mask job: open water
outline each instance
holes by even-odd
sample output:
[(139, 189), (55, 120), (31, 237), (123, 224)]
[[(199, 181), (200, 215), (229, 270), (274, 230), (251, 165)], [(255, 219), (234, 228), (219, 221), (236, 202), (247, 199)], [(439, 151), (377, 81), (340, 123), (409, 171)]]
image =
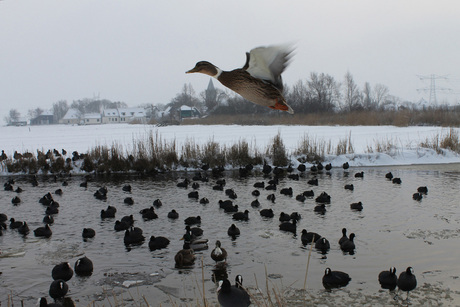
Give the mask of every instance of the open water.
[[(0, 238), (0, 304), (7, 306), (9, 299), (19, 306), (21, 301), (27, 306), (34, 306), (38, 297), (47, 297), (53, 266), (66, 260), (72, 266), (79, 257), (86, 256), (94, 262), (94, 273), (89, 277), (73, 276), (69, 283), (69, 296), (77, 306), (114, 306), (117, 299), (125, 306), (145, 305), (144, 298), (152, 306), (195, 306), (202, 298), (203, 283), (206, 300), (217, 305), (215, 280), (227, 276), (232, 282), (237, 274), (241, 274), (249, 291), (261, 300), (260, 291), (266, 296), (268, 286), (282, 296), (286, 306), (323, 305), (334, 306), (376, 306), (403, 305), (406, 294), (401, 293), (394, 299), (395, 294), (381, 289), (377, 277), (380, 271), (395, 267), (398, 275), (410, 265), (414, 268), (418, 286), (410, 295), (412, 305), (437, 306), (460, 306), (460, 267), (458, 263), (460, 252), (460, 164), (394, 167), (334, 168), (329, 172), (303, 173), (298, 181), (282, 177), (276, 191), (260, 190), (260, 208), (251, 208), (253, 184), (260, 181), (268, 182), (261, 172), (253, 171), (247, 178), (240, 178), (237, 172), (225, 172), (226, 188), (232, 188), (238, 196), (233, 202), (239, 206), (240, 211), (249, 210), (249, 222), (232, 221), (232, 215), (219, 208), (218, 201), (228, 199), (224, 192), (212, 190), (217, 180), (209, 173), (209, 182), (199, 182), (199, 198), (206, 197), (210, 202), (204, 205), (186, 195), (194, 189), (177, 188), (176, 184), (186, 178), (192, 179), (194, 172), (159, 175), (154, 177), (130, 176), (91, 177), (87, 188), (79, 187), (84, 178), (80, 176), (64, 177), (41, 176), (37, 187), (32, 186), (30, 177), (14, 177), (14, 187), (22, 187), (23, 193), (0, 190), (0, 213), (28, 223), (31, 231), (26, 237), (8, 228)], [(174, 256), (183, 246), (184, 218), (199, 215), (202, 219), (203, 238), (209, 239), (209, 250), (196, 251), (197, 261), (190, 269), (175, 269)], [(52, 227), (53, 235), (48, 239), (36, 238), (32, 231), (42, 224), (45, 207), (37, 201), (49, 191), (60, 205)], [(114, 221), (132, 213), (135, 219), (134, 226), (142, 228), (146, 240), (142, 245), (127, 247), (123, 242), (124, 232), (114, 231)], [(301, 229), (319, 233), (330, 241), (331, 248), (325, 255), (313, 248), (310, 256), (306, 286), (307, 292), (303, 291), (310, 245), (303, 246), (300, 239)], [(352, 279), (346, 287), (328, 292), (324, 289), (321, 281), (326, 267), (347, 272)], [(281, 212), (298, 212), (302, 217), (297, 226), (297, 235), (280, 231), (278, 217)], [(337, 243), (343, 227), (356, 234), (354, 254), (343, 253)], [(228, 252), (227, 264), (217, 266), (209, 255), (217, 239)], [(168, 237), (172, 243), (165, 249), (150, 252), (147, 241), (151, 235)], [(160, 218), (145, 222), (138, 211), (151, 206), (155, 199), (160, 199), (163, 205), (155, 210)], [(331, 196), (331, 203), (326, 205), (325, 215), (314, 213), (315, 199), (323, 190)], [(117, 208), (116, 218), (102, 220), (99, 213), (109, 205)], [(428, 186), (428, 194), (419, 202), (411, 198), (419, 186)], [(234, 240), (227, 235), (227, 229), (233, 222), (241, 229), (241, 235)], [(83, 241), (81, 234), (84, 227), (96, 229), (96, 238)], [(300, 203), (294, 196), (308, 190), (313, 190), (316, 196)], [(107, 200), (98, 200), (92, 195), (103, 185), (108, 189)], [(272, 219), (260, 217), (259, 210), (272, 207), (276, 215)], [(384, 177), (390, 171), (402, 180), (402, 184), (394, 184)], [(361, 212), (350, 210), (350, 203), (362, 201), (364, 208)], [(179, 220), (168, 220), (167, 213), (174, 208), (179, 214)], [(294, 197), (280, 194), (280, 189), (292, 186)], [(23, 201), (18, 205), (13, 205), (10, 200), (17, 195)], [(318, 178), (318, 186), (308, 185), (307, 180)], [(123, 192), (122, 187), (127, 184), (132, 185), (132, 192)], [(135, 203), (129, 206), (122, 201), (131, 196)], [(344, 184), (354, 184), (354, 191), (344, 190)], [(364, 178), (355, 178), (354, 174), (364, 170)], [(275, 193), (275, 202), (268, 201), (266, 196)], [(53, 194), (59, 187), (64, 191), (62, 196)]]

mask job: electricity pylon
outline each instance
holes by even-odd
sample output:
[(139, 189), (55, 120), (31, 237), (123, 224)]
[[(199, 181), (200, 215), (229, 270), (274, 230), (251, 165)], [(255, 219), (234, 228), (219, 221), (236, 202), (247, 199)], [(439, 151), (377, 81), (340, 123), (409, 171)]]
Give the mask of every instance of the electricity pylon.
[(451, 90), (453, 89), (436, 87), (436, 79), (443, 79), (448, 80), (447, 76), (440, 76), (433, 74), (426, 76), (418, 75), (418, 76), (420, 80), (424, 80), (429, 79), (430, 81), (430, 85), (431, 86), (418, 89), (417, 88), (418, 93), (422, 91), (425, 92), (429, 91), (429, 104), (432, 105), (437, 105), (437, 101), (436, 94), (437, 91), (453, 91)]

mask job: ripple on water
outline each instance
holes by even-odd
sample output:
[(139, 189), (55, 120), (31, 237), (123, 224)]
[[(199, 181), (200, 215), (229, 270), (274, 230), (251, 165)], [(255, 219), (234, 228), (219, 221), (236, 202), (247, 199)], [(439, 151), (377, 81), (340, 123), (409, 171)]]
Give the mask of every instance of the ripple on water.
[[(324, 255), (301, 244), (300, 238), (280, 231), (278, 219), (263, 219), (259, 214), (259, 210), (249, 205), (256, 198), (251, 195), (254, 183), (263, 180), (259, 175), (242, 179), (226, 173), (226, 188), (233, 188), (238, 195), (234, 202), (243, 211), (247, 208), (250, 212), (248, 223), (235, 221), (218, 207), (218, 199), (226, 199), (225, 193), (211, 189), (216, 179), (200, 184), (199, 193), (211, 200), (206, 206), (187, 198), (189, 190), (175, 188), (179, 177), (192, 177), (186, 173), (158, 179), (121, 176), (114, 181), (93, 179), (86, 190), (78, 186), (82, 179), (74, 176), (68, 179), (69, 185), (65, 187), (51, 179), (40, 178), (40, 186), (32, 188), (28, 179), (17, 178), (18, 185), (24, 188), (21, 206), (2, 206), (1, 212), (20, 220), (26, 220), (32, 229), (42, 225), (44, 207), (37, 200), (47, 192), (62, 188), (65, 193), (59, 198), (60, 210), (52, 226), (53, 234), (50, 239), (37, 239), (31, 234), (25, 239), (10, 229), (5, 230), (0, 242), (3, 255), (22, 253), (20, 257), (1, 257), (0, 302), (11, 293), (33, 305), (37, 297), (47, 296), (51, 269), (55, 264), (66, 261), (73, 266), (76, 260), (84, 255), (93, 261), (95, 268), (92, 276), (70, 280), (70, 296), (82, 306), (96, 299), (106, 306), (113, 295), (129, 297), (126, 291), (136, 288), (134, 302), (127, 302), (127, 306), (143, 301), (143, 297), (153, 305), (169, 305), (171, 299), (179, 303), (192, 303), (201, 298), (204, 281), (206, 299), (217, 304), (215, 276), (226, 276), (233, 281), (236, 274), (242, 274), (245, 286), (257, 297), (266, 296), (266, 275), (270, 289), (274, 287), (287, 306), (338, 306), (383, 306), (402, 305), (402, 299), (394, 300), (391, 293), (380, 290), (377, 278), (379, 272), (395, 265), (399, 273), (409, 265), (414, 267), (419, 285), (410, 295), (413, 305), (460, 305), (460, 271), (457, 264), (460, 213), (457, 209), (458, 194), (443, 191), (458, 191), (459, 179), (451, 169), (458, 166), (415, 166), (389, 169), (397, 176), (403, 178), (403, 184), (397, 187), (383, 177), (389, 168), (363, 168), (366, 174), (363, 180), (345, 176), (342, 169), (332, 169), (332, 175), (318, 174), (319, 186), (307, 186), (308, 173), (298, 181), (281, 178), (275, 204), (265, 199), (272, 191), (261, 190), (260, 208), (273, 208), (276, 217), (282, 212), (298, 212), (303, 216), (298, 225), (299, 234), (302, 228), (320, 233), (330, 241), (331, 249)], [(218, 238), (229, 253), (226, 266), (218, 269), (210, 257), (210, 250), (197, 252), (197, 262), (191, 269), (179, 270), (174, 268), (174, 255), (182, 246), (180, 239), (184, 233), (184, 217), (201, 215), (204, 235), (212, 244)], [(113, 228), (115, 220), (130, 214), (134, 215), (136, 226), (142, 228), (147, 239), (142, 245), (127, 248), (123, 242), (123, 232), (115, 232)], [(313, 212), (315, 199), (308, 199), (302, 203), (278, 193), (282, 187), (292, 187), (295, 195), (312, 188), (316, 196), (325, 191), (332, 196), (325, 215), (319, 216)], [(324, 290), (321, 281), (325, 267), (346, 271), (353, 279), (347, 287), (328, 292)], [(343, 254), (337, 243), (343, 227), (356, 234), (356, 253), (352, 255)], [(138, 211), (149, 206), (158, 197), (164, 205), (156, 209), (159, 219), (150, 221), (143, 221)], [(149, 251), (148, 244), (149, 235), (164, 236), (172, 240), (168, 248), (157, 251)], [(430, 193), (421, 203), (413, 201), (412, 195), (420, 185), (428, 185)], [(109, 205), (117, 207), (116, 219), (100, 220), (99, 212)], [(122, 192), (122, 186), (129, 183), (132, 187), (133, 206), (122, 204), (127, 192)], [(85, 226), (96, 229), (96, 237), (84, 243), (80, 233)], [(95, 200), (93, 193), (101, 186), (107, 186), (109, 193), (106, 201)], [(233, 222), (241, 229), (241, 235), (235, 239), (228, 237), (226, 231)], [(363, 213), (351, 212), (349, 204), (361, 200), (365, 206)], [(0, 203), (10, 204), (12, 192), (0, 191)], [(171, 209), (178, 211), (181, 219), (172, 222), (166, 216)], [(302, 290), (309, 254), (310, 258), (306, 292)], [(344, 184), (354, 183), (353, 194), (343, 189)], [(25, 278), (35, 280), (33, 285), (24, 285)], [(452, 173), (445, 176), (444, 168)], [(204, 266), (202, 279), (201, 258)]]

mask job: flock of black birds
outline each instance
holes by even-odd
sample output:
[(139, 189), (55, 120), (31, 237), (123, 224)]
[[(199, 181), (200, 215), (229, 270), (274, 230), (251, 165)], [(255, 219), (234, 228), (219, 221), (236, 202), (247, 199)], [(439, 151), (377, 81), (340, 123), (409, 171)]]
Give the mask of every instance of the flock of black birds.
[[(250, 306), (250, 297), (242, 286), (242, 276), (237, 274), (236, 283), (233, 287), (227, 278), (219, 281), (218, 296), (219, 303), (223, 306)], [(397, 277), (396, 270), (393, 266), (389, 271), (382, 271), (378, 276), (378, 280), (382, 288), (392, 291), (397, 288), (407, 292), (407, 302), (409, 299), (409, 292), (415, 289), (417, 284), (413, 269), (409, 267)], [(252, 186), (257, 189), (251, 192), (252, 196), (259, 197), (261, 193), (258, 189), (264, 189), (270, 191), (276, 191), (279, 178), (288, 173), (287, 177), (293, 180), (299, 180), (299, 174), (293, 174), (293, 169), (289, 167), (285, 170), (277, 167), (273, 168), (265, 163), (262, 171), (267, 176), (273, 173), (274, 177), (268, 181), (267, 185), (263, 182), (257, 182)], [(239, 211), (238, 205), (233, 205), (232, 199), (236, 199), (237, 195), (233, 189), (225, 189), (225, 180), (219, 179), (212, 189), (224, 191), (230, 200), (218, 200), (219, 207), (227, 213), (232, 213), (233, 220), (249, 221), (249, 210)], [(345, 287), (351, 279), (347, 273), (326, 268), (322, 281), (324, 288), (328, 290), (335, 288)], [(313, 244), (316, 249), (324, 253), (330, 249), (330, 243), (326, 238), (314, 232), (309, 232), (305, 229), (301, 230), (301, 240), (303, 245)], [(279, 216), (279, 230), (297, 234), (297, 222), (302, 218), (298, 212), (287, 213), (281, 212)], [(201, 173), (197, 173), (191, 181), (187, 178), (177, 184), (178, 187), (187, 189), (190, 184), (195, 191), (188, 193), (189, 198), (199, 199), (199, 194), (197, 190), (200, 185), (193, 181), (202, 181), (207, 182), (208, 178)], [(342, 228), (342, 236), (338, 241), (341, 251), (353, 255), (356, 248), (354, 240), (356, 236), (353, 232), (347, 237), (347, 228)], [(315, 200), (317, 204), (314, 209), (315, 213), (326, 214), (326, 204), (331, 204), (331, 197), (324, 191)], [(184, 249), (180, 251), (178, 255), (187, 251), (189, 258), (188, 266), (195, 260), (192, 244), (196, 238), (192, 239), (193, 234), (188, 230), (185, 237)], [(217, 240), (216, 247), (211, 254), (212, 259), (217, 262), (226, 260), (227, 251), (221, 247), (221, 243)], [(314, 197), (314, 191), (310, 190), (296, 195), (296, 200), (301, 202)], [(258, 210), (260, 215), (267, 218), (274, 218), (275, 214), (272, 208)], [(423, 194), (429, 193), (427, 187), (419, 187), (418, 192), (413, 195), (413, 200), (421, 200)], [(233, 223), (227, 231), (228, 236), (237, 237), (241, 231)], [(185, 224), (200, 224), (200, 216), (185, 218)], [(402, 184), (401, 178), (396, 178), (389, 172), (385, 177), (393, 183)], [(280, 189), (280, 194), (293, 197), (293, 189), (289, 187)], [(350, 204), (350, 209), (359, 211), (363, 210), (362, 201)], [(239, 169), (240, 176), (247, 176), (252, 169), (250, 165)], [(310, 170), (313, 174), (324, 169), (322, 163), (312, 166)], [(254, 208), (260, 208), (260, 203), (257, 198), (250, 205)], [(318, 185), (318, 178), (307, 180), (309, 185)], [(267, 200), (275, 202), (277, 196), (273, 193), (267, 196)], [(301, 173), (306, 171), (305, 164), (300, 164), (297, 170)], [(364, 178), (364, 171), (355, 173), (355, 178)], [(344, 188), (351, 191), (355, 190), (353, 184), (347, 184)], [(343, 170), (349, 169), (349, 163), (343, 163)], [(328, 172), (332, 169), (329, 163), (325, 168)], [(207, 198), (202, 198), (199, 203), (208, 203), (203, 201)], [(176, 258), (176, 264), (182, 265), (183, 263), (178, 263)], [(220, 257), (216, 257), (216, 252)]]
[[(238, 197), (236, 192), (231, 188), (226, 188), (226, 180), (221, 178), (224, 168), (211, 169), (212, 180), (208, 177), (207, 167), (203, 167), (203, 171), (197, 172), (191, 179), (186, 178), (176, 184), (178, 188), (186, 189), (190, 187), (194, 190), (188, 193), (188, 197), (196, 200), (203, 204), (209, 203), (208, 198), (199, 196), (200, 183), (216, 182), (211, 189), (224, 192), (229, 199), (218, 201), (219, 209), (231, 214), (234, 221), (249, 221), (249, 210), (242, 211), (231, 201)], [(299, 165), (297, 173), (292, 167), (284, 168), (275, 167), (265, 164), (262, 170), (265, 177), (270, 179), (267, 184), (263, 181), (257, 182), (252, 186), (256, 189), (250, 193), (257, 198), (251, 202), (251, 207), (258, 210), (260, 215), (270, 219), (276, 217), (272, 208), (259, 210), (260, 204), (258, 198), (261, 189), (274, 192), (267, 196), (268, 201), (275, 202), (279, 179), (285, 177), (294, 180), (299, 180), (299, 175), (307, 171), (304, 164)], [(186, 268), (194, 264), (196, 257), (194, 251), (208, 249), (208, 240), (202, 238), (203, 231), (199, 226), (201, 222), (201, 216), (188, 216), (184, 221), (183, 248), (176, 253), (174, 259), (177, 268)], [(73, 271), (69, 263), (62, 263), (55, 266), (52, 271), (53, 281), (50, 286), (49, 295), (59, 304), (64, 299), (68, 289), (67, 281), (73, 276), (74, 270), (77, 275), (92, 275), (93, 265), (89, 258), (83, 257), (76, 262)], [(251, 299), (242, 286), (242, 276), (238, 275), (234, 286), (225, 278), (219, 282), (218, 299), (222, 306), (248, 306)], [(409, 267), (397, 277), (395, 268), (379, 273), (378, 280), (383, 288), (392, 291), (397, 288), (408, 293), (416, 287), (416, 279), (412, 268)], [(44, 225), (33, 230), (35, 237), (51, 238), (52, 234), (51, 226), (54, 220), (53, 216), (59, 213), (59, 204), (54, 198), (49, 191), (39, 201), (45, 208), (43, 221)], [(113, 231), (125, 231), (124, 242), (127, 246), (143, 244), (145, 237), (141, 228), (134, 226), (135, 219), (133, 214), (116, 219)], [(346, 286), (352, 278), (346, 273), (327, 268), (322, 279), (323, 285), (327, 290)], [(320, 252), (327, 253), (331, 244), (328, 239), (317, 233), (302, 229), (300, 238), (303, 245), (311, 244)], [(279, 215), (279, 230), (297, 234), (297, 223), (302, 218), (298, 212), (286, 213), (282, 211)], [(356, 236), (354, 232), (347, 236), (347, 229), (343, 228), (338, 244), (343, 252), (353, 255), (356, 248), (354, 240)], [(218, 239), (210, 255), (216, 264), (226, 263), (228, 253)], [(331, 197), (325, 191), (315, 198), (314, 213), (325, 214), (327, 204), (331, 204)], [(144, 221), (158, 219), (155, 210), (163, 206), (160, 199), (155, 199), (150, 207), (139, 210)], [(165, 237), (151, 235), (148, 244), (151, 251), (168, 247), (170, 240)], [(9, 225), (9, 229), (15, 229), (26, 237), (30, 231), (26, 221), (17, 221), (11, 216)], [(100, 211), (100, 219), (115, 219), (117, 209), (111, 205)], [(310, 168), (311, 174), (331, 170), (332, 166), (318, 163)], [(235, 240), (242, 232), (234, 222), (227, 230), (227, 234)], [(108, 188), (102, 186), (93, 194), (96, 199), (103, 200), (107, 199)], [(315, 196), (311, 189), (295, 196), (296, 200), (302, 202)], [(10, 179), (4, 185), (4, 190), (19, 193), (23, 191), (20, 187), (14, 188), (14, 180)], [(0, 236), (8, 227), (6, 214), (0, 212)], [(84, 228), (82, 232), (83, 240), (95, 237), (96, 233), (94, 229)], [(413, 199), (419, 201), (429, 190), (425, 187), (419, 187), (417, 193), (413, 194)], [(239, 169), (239, 176), (244, 177), (250, 175), (253, 167), (249, 165)], [(294, 198), (293, 188), (282, 188), (279, 194)], [(349, 205), (352, 210), (363, 211), (363, 203), (357, 202)], [(166, 215), (170, 219), (179, 219), (179, 213), (174, 208)], [(401, 180), (389, 173), (384, 176), (395, 184), (401, 184)], [(11, 201), (14, 206), (20, 205), (21, 201), (20, 196), (14, 196)], [(131, 197), (126, 197), (123, 202), (130, 207), (135, 203)], [(39, 306), (55, 306), (47, 303), (45, 298), (41, 298)], [(318, 186), (318, 178), (308, 180), (309, 185)], [(124, 185), (122, 191), (131, 193), (132, 189), (130, 185)], [(364, 178), (364, 172), (357, 172), (355, 178)], [(353, 192), (353, 184), (348, 184), (344, 188)], [(89, 181), (86, 180), (79, 185), (86, 189)], [(38, 184), (36, 177), (31, 180), (34, 187)], [(58, 189), (53, 194), (62, 195), (62, 189)], [(344, 163), (343, 170), (349, 169), (348, 163)], [(63, 187), (68, 184), (63, 182)]]
[[(382, 288), (392, 291), (397, 287), (402, 291), (407, 291), (407, 302), (409, 298), (409, 291), (414, 290), (417, 284), (413, 269), (409, 267), (397, 277), (395, 267), (387, 271), (382, 271), (378, 276), (378, 280)], [(227, 279), (219, 280), (218, 297), (221, 306), (249, 306), (250, 298), (244, 289), (238, 286), (238, 278), (242, 278), (238, 274), (236, 283), (233, 287)], [(218, 200), (219, 207), (227, 213), (231, 213), (234, 220), (249, 221), (249, 210), (239, 211), (238, 205), (233, 205), (232, 199), (236, 199), (237, 195), (233, 189), (225, 189), (225, 180), (218, 180), (212, 189), (224, 191), (230, 200)], [(288, 173), (287, 177), (293, 180), (299, 180), (299, 174), (292, 174), (293, 169), (284, 170), (280, 168), (273, 168), (268, 165), (264, 165), (263, 172), (267, 177), (271, 172), (275, 175), (266, 186), (265, 182), (257, 182), (252, 186), (257, 189), (250, 193), (256, 197), (260, 196), (259, 188), (271, 191), (277, 191), (278, 179)], [(347, 273), (326, 268), (322, 281), (325, 289), (339, 288), (347, 285), (351, 279)], [(301, 230), (301, 240), (304, 245), (313, 244), (316, 249), (324, 253), (330, 249), (330, 243), (326, 238), (314, 232), (309, 232), (305, 229)], [(279, 216), (279, 230), (297, 234), (297, 222), (302, 218), (298, 212), (287, 213), (281, 212)], [(353, 232), (348, 237), (346, 228), (342, 228), (342, 235), (338, 242), (342, 251), (353, 255), (356, 248), (354, 240), (356, 236)], [(332, 198), (324, 191), (315, 200), (317, 204), (313, 211), (323, 215), (326, 211), (326, 204), (330, 204)], [(188, 251), (189, 261), (188, 265), (194, 263), (193, 248), (189, 243), (193, 241), (191, 233), (187, 233), (183, 249), (178, 254)], [(212, 259), (218, 261), (225, 260), (227, 252), (221, 248), (221, 243), (217, 240), (216, 247), (211, 254)], [(296, 196), (296, 200), (303, 202), (307, 197), (313, 198), (314, 194), (311, 189)], [(271, 218), (275, 216), (273, 209), (269, 208), (258, 211), (260, 215), (267, 218)], [(237, 237), (240, 233), (236, 225), (232, 224), (226, 233), (231, 236)], [(185, 224), (200, 224), (200, 216), (190, 217), (185, 220)], [(280, 188), (280, 194), (293, 197), (293, 188)], [(394, 178), (391, 172), (386, 174), (386, 178), (390, 180), (395, 184), (402, 184), (401, 178)], [(359, 211), (363, 210), (362, 201), (350, 204), (350, 209)], [(177, 184), (177, 187), (188, 188), (191, 181), (187, 178)], [(311, 167), (311, 172), (314, 173), (323, 170), (323, 166), (319, 163)], [(246, 176), (253, 167), (240, 168), (240, 176)], [(199, 172), (192, 180), (199, 180), (207, 182), (207, 178)], [(199, 194), (196, 190), (187, 194), (191, 198), (199, 199)], [(309, 185), (318, 185), (318, 178), (307, 180)], [(418, 194), (429, 192), (426, 187), (418, 187)], [(276, 196), (274, 192), (266, 197), (270, 201), (275, 202)], [(256, 199), (250, 204), (254, 208), (260, 207), (260, 202)], [(305, 165), (301, 164), (298, 168), (299, 172), (307, 171)], [(364, 171), (355, 174), (355, 178), (364, 178)], [(353, 191), (354, 187), (351, 183), (343, 187), (348, 190)], [(216, 249), (220, 255), (225, 255), (225, 258), (216, 258)], [(192, 185), (193, 189), (198, 189), (199, 185), (194, 182)], [(343, 169), (347, 170), (350, 165), (344, 162)], [(325, 167), (328, 172), (332, 169), (330, 164)], [(422, 198), (416, 198), (414, 193), (413, 199), (419, 200)]]

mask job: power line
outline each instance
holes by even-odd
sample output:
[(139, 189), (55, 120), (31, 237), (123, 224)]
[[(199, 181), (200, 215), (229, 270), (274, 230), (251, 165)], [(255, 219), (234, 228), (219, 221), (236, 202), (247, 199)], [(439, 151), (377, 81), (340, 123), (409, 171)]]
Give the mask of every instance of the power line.
[(437, 105), (437, 97), (436, 95), (437, 91), (446, 91), (450, 92), (453, 90), (449, 88), (446, 88), (436, 87), (436, 81), (437, 79), (441, 79), (448, 80), (447, 75), (445, 76), (441, 76), (433, 74), (430, 75), (426, 76), (418, 75), (418, 76), (420, 80), (424, 80), (429, 79), (430, 81), (430, 86), (428, 87), (420, 88), (416, 90), (419, 92), (429, 92), (429, 101), (430, 105)]

